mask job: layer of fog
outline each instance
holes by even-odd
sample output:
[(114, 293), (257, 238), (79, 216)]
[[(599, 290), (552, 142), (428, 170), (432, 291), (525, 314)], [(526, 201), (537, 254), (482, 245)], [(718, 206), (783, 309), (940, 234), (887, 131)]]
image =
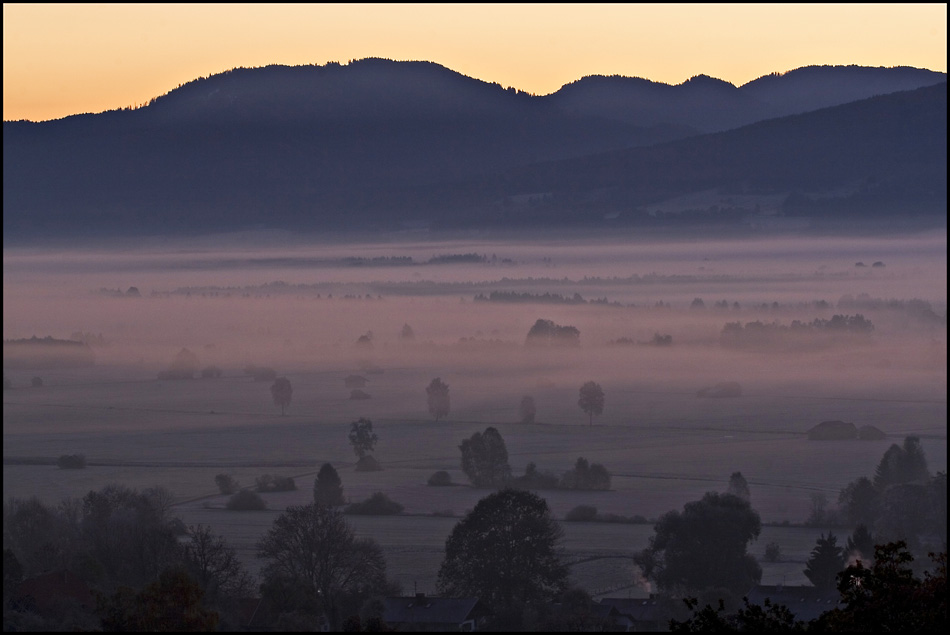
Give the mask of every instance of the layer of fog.
[[(197, 353), (202, 366), (215, 365), (234, 375), (249, 365), (268, 366), (280, 374), (316, 372), (364, 372), (368, 369), (410, 369), (422, 375), (454, 378), (456, 394), (498, 395), (508, 400), (542, 386), (574, 386), (592, 378), (615, 392), (662, 390), (688, 394), (717, 381), (737, 381), (758, 394), (806, 394), (838, 397), (946, 400), (946, 233), (910, 237), (843, 239), (824, 238), (651, 243), (634, 241), (432, 242), (296, 245), (281, 249), (158, 248), (47, 253), (37, 250), (4, 250), (3, 339), (100, 334), (106, 345), (96, 346), (97, 365), (148, 379), (167, 366), (182, 347)], [(725, 322), (809, 322), (843, 313), (863, 313), (876, 327), (868, 342), (831, 345), (814, 350), (734, 351), (721, 347), (719, 337)], [(581, 347), (562, 351), (526, 350), (523, 344), (531, 326), (539, 317), (580, 329)], [(622, 305), (476, 302), (474, 296), (494, 290), (605, 300)], [(929, 320), (899, 309), (839, 309), (842, 296), (929, 302), (937, 317)], [(485, 254), (486, 262), (426, 264), (434, 255)], [(366, 266), (366, 260), (409, 257), (414, 264), (399, 266)], [(647, 346), (655, 334), (672, 335), (671, 347)], [(405, 323), (416, 335), (411, 342), (400, 336)], [(358, 337), (371, 334), (371, 346), (356, 346)], [(137, 287), (142, 297), (124, 296), (129, 287)], [(352, 258), (362, 258), (365, 266), (346, 266)], [(703, 299), (704, 309), (690, 308), (695, 298)], [(623, 337), (633, 346), (610, 346)], [(59, 373), (59, 381), (70, 382), (70, 373)]]

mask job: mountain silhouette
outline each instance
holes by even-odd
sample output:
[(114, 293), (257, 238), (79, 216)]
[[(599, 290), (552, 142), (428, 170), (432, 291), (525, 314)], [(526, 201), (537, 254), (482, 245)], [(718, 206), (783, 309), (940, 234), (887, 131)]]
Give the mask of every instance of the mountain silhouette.
[[(191, 81), (139, 108), (79, 115), (49, 122), (4, 122), (4, 240), (47, 236), (226, 231), (257, 227), (292, 229), (388, 229), (415, 222), (430, 226), (454, 226), (475, 221), (507, 222), (506, 202), (534, 192), (561, 192), (544, 198), (537, 212), (518, 216), (517, 222), (590, 219), (582, 210), (573, 217), (567, 206), (590, 198), (591, 188), (631, 189), (610, 180), (621, 175), (630, 183), (651, 183), (635, 196), (610, 194), (596, 212), (618, 213), (660, 197), (704, 189), (728, 168), (763, 187), (805, 187), (762, 176), (790, 159), (765, 148), (790, 134), (798, 137), (802, 162), (818, 166), (804, 154), (834, 151), (836, 159), (854, 164), (847, 177), (888, 179), (894, 158), (876, 155), (875, 137), (917, 139), (920, 126), (935, 125), (930, 117), (915, 123), (860, 111), (848, 129), (870, 126), (842, 141), (868, 156), (854, 162), (844, 149), (817, 142), (807, 149), (801, 142), (821, 134), (838, 134), (822, 119), (753, 130), (747, 124), (782, 115), (946, 81), (945, 74), (906, 68), (813, 67), (758, 79), (740, 88), (704, 75), (675, 86), (631, 78), (587, 77), (543, 97), (470, 78), (433, 63), (365, 59), (346, 64), (238, 69)], [(733, 149), (759, 161), (709, 159)], [(943, 84), (943, 170), (946, 165), (946, 86)], [(678, 174), (675, 179), (656, 177), (661, 164)], [(733, 142), (703, 133), (728, 129)]]

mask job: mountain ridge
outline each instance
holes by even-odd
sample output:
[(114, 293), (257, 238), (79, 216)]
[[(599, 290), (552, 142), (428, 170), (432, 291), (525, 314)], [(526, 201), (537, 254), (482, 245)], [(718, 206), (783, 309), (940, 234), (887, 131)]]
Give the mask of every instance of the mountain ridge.
[[(597, 190), (597, 181), (620, 170), (602, 163), (606, 155), (693, 139), (702, 139), (723, 126), (733, 132), (760, 121), (773, 121), (776, 108), (761, 95), (782, 95), (781, 77), (769, 76), (752, 81), (760, 97), (751, 97), (729, 83), (699, 75), (676, 87), (643, 80), (594, 78), (544, 97), (471, 78), (431, 62), (395, 62), (375, 58), (341, 65), (239, 69), (194, 80), (138, 109), (79, 115), (48, 122), (4, 122), (4, 233), (13, 237), (76, 232), (118, 233), (215, 231), (253, 226), (320, 228), (359, 224), (386, 229), (399, 219), (419, 219), (427, 226), (452, 225), (473, 214), (511, 223), (513, 215), (497, 212), (498, 202), (574, 182), (576, 188)], [(782, 75), (814, 88), (797, 92), (824, 101), (945, 77), (929, 71), (821, 67)], [(669, 158), (669, 148), (652, 152), (671, 171), (690, 166), (676, 187), (667, 177), (655, 179), (653, 196), (681, 194), (703, 188), (715, 166), (700, 166), (688, 153), (727, 165), (686, 143), (686, 156)], [(518, 180), (537, 181), (545, 164), (564, 160), (581, 167), (533, 190)], [(548, 201), (515, 220), (547, 221), (533, 213), (572, 204), (591, 207), (579, 192)], [(600, 211), (630, 217), (633, 208), (654, 202), (642, 194), (634, 197), (603, 195), (615, 208)], [(870, 147), (862, 139), (882, 138), (898, 122), (881, 115), (849, 143)], [(679, 106), (640, 95), (646, 106), (622, 94), (632, 84), (656, 93), (679, 92)], [(843, 73), (845, 87), (829, 94), (827, 77)], [(745, 152), (766, 157), (745, 131)], [(928, 150), (940, 166), (946, 164), (944, 131), (943, 152)], [(866, 165), (865, 159), (837, 154), (841, 162)], [(910, 136), (926, 146), (928, 137), (917, 127)], [(569, 222), (570, 210), (559, 209), (556, 218)], [(753, 174), (764, 166), (732, 166)], [(649, 164), (641, 165), (641, 174), (656, 174)], [(684, 90), (703, 99), (681, 99)], [(665, 110), (666, 120), (648, 116)], [(626, 177), (633, 182), (644, 182), (637, 174)], [(945, 78), (942, 109), (945, 132)], [(859, 75), (875, 78), (862, 84)], [(799, 160), (817, 165), (817, 158)]]

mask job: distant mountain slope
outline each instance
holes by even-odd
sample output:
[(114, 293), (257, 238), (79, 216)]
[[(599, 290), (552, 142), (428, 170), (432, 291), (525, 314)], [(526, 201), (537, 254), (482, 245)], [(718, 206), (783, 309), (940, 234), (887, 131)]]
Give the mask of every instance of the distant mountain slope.
[(715, 132), (746, 125), (764, 119), (801, 113), (860, 100), (879, 95), (915, 89), (946, 81), (946, 74), (908, 67), (878, 68), (851, 66), (810, 66), (762, 77), (737, 88), (728, 82), (700, 75), (678, 85), (670, 85), (637, 78), (590, 76), (564, 86), (549, 97), (557, 106), (575, 112), (646, 125), (662, 123), (685, 125), (703, 132)]
[[(828, 125), (820, 118), (786, 134), (769, 127), (736, 132), (735, 142), (695, 136), (700, 129), (739, 125), (792, 107), (782, 101), (783, 81), (796, 81), (811, 98), (799, 100), (797, 107), (943, 75), (904, 69), (880, 69), (862, 89), (860, 72), (849, 67), (819, 70), (814, 89), (807, 89), (810, 71), (760, 79), (741, 89), (703, 75), (675, 87), (627, 78), (586, 78), (543, 98), (467, 77), (436, 64), (368, 59), (341, 65), (239, 69), (190, 82), (138, 109), (76, 116), (49, 122), (4, 122), (4, 236), (7, 241), (21, 237), (69, 234), (191, 233), (257, 227), (305, 228), (392, 227), (407, 222), (449, 225), (495, 213), (498, 202), (517, 194), (574, 188), (576, 196), (558, 198), (562, 206), (587, 200), (579, 193), (601, 181), (627, 192), (631, 187), (610, 180), (637, 183), (638, 195), (617, 198), (622, 208), (661, 196), (692, 191), (727, 169), (756, 181), (770, 170), (782, 172), (783, 153), (765, 148), (798, 143), (800, 160), (815, 167), (824, 160), (806, 158), (808, 152), (824, 152), (850, 164), (852, 173), (881, 173), (890, 162), (869, 144), (880, 135), (900, 140), (900, 122), (883, 115), (874, 122), (862, 116)], [(841, 122), (848, 129), (868, 125), (845, 141), (868, 155), (854, 160), (829, 143), (804, 147), (804, 140), (840, 133)], [(850, 88), (830, 94), (826, 86), (835, 73), (848, 73)], [(943, 163), (945, 167), (946, 98), (943, 85)], [(841, 170), (818, 170), (815, 179)]]
[(656, 145), (519, 168), (493, 182), (493, 196), (511, 199), (524, 192), (545, 192), (544, 205), (507, 214), (576, 222), (586, 215), (588, 222), (602, 219), (604, 212), (635, 217), (654, 203), (690, 193), (716, 190), (734, 195), (767, 196), (781, 194), (787, 197), (784, 210), (800, 214), (855, 214), (859, 217), (926, 213), (946, 216), (947, 194), (947, 82), (933, 86), (873, 98), (803, 114), (768, 120), (733, 130)]

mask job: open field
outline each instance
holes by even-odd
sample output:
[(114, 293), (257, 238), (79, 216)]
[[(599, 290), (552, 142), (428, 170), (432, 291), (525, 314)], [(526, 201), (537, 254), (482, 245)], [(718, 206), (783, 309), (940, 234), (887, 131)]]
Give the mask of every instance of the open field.
[[(540, 471), (561, 475), (580, 455), (613, 473), (611, 492), (541, 491), (557, 519), (579, 504), (595, 505), (599, 512), (654, 519), (711, 491), (725, 491), (731, 472), (741, 471), (749, 483), (753, 505), (766, 523), (803, 523), (818, 492), (833, 505), (841, 488), (858, 476), (870, 476), (888, 445), (918, 434), (932, 472), (947, 469), (946, 234), (900, 244), (882, 239), (844, 242), (834, 251), (811, 242), (655, 246), (605, 245), (585, 251), (566, 245), (324, 245), (316, 261), (291, 252), (287, 259), (186, 250), (185, 256), (119, 253), (56, 258), (4, 252), (4, 338), (69, 337), (72, 332), (103, 333), (94, 367), (65, 369), (4, 368), (12, 386), (3, 395), (3, 498), (37, 496), (50, 504), (113, 483), (170, 488), (186, 524), (207, 524), (226, 537), (253, 569), (254, 544), (282, 508), (311, 501), (312, 482), (324, 461), (339, 469), (346, 497), (355, 503), (380, 490), (405, 506), (406, 516), (348, 518), (358, 533), (378, 539), (403, 589), (432, 592), (444, 542), (453, 525), (487, 492), (470, 488), (460, 469), (459, 442), (490, 425), (501, 431), (515, 476), (532, 461)], [(565, 546), (575, 579), (594, 592), (637, 593), (630, 555), (647, 545), (652, 525), (565, 523)], [(805, 322), (858, 311), (876, 326), (868, 341), (766, 351), (725, 349), (718, 337), (726, 321)], [(803, 564), (821, 529), (768, 526), (750, 550), (760, 559), (767, 542), (779, 542), (786, 561), (764, 565), (763, 583), (801, 583)], [(267, 494), (268, 512), (227, 512), (212, 480), (225, 471), (247, 487), (264, 473), (295, 477), (298, 491)], [(475, 250), (489, 254), (488, 261), (436, 266), (346, 267), (332, 258), (412, 255), (415, 260)], [(579, 328), (581, 345), (567, 350), (530, 350), (523, 346), (527, 330), (539, 317)], [(358, 473), (347, 437), (349, 424), (362, 416), (373, 420), (382, 472)], [(888, 437), (880, 441), (809, 442), (805, 433), (820, 421), (837, 419), (880, 428)], [(223, 371), (221, 377), (178, 381), (155, 378), (184, 346)], [(492, 290), (602, 298), (625, 305), (480, 302), (473, 297)], [(291, 381), (294, 395), (285, 416), (273, 405), (269, 381), (255, 381), (242, 370), (249, 364), (271, 367)], [(590, 379), (603, 385), (607, 405), (591, 426), (577, 404), (579, 386)], [(427, 413), (425, 387), (436, 376), (450, 385), (451, 413), (438, 423)], [(844, 295), (927, 302), (933, 315), (913, 313), (904, 305), (838, 309)], [(740, 382), (739, 398), (699, 398), (696, 391), (723, 381)], [(352, 373), (365, 376), (370, 400), (351, 400), (343, 379)], [(518, 403), (525, 394), (537, 401), (537, 423), (518, 423)], [(643, 343), (657, 333), (672, 334), (672, 347), (609, 344), (620, 337)], [(84, 453), (86, 470), (59, 470), (56, 456)], [(435, 470), (448, 470), (458, 487), (428, 487), (425, 482)], [(143, 297), (112, 297), (98, 290), (136, 284)], [(854, 269), (854, 261), (881, 259), (887, 267)], [(358, 336), (371, 332), (371, 347), (355, 346)], [(412, 325), (414, 340), (398, 337), (403, 324)], [(696, 297), (705, 297), (705, 309), (690, 308)], [(33, 376), (42, 376), (43, 387), (29, 387)], [(713, 308), (723, 298), (730, 308)]]

